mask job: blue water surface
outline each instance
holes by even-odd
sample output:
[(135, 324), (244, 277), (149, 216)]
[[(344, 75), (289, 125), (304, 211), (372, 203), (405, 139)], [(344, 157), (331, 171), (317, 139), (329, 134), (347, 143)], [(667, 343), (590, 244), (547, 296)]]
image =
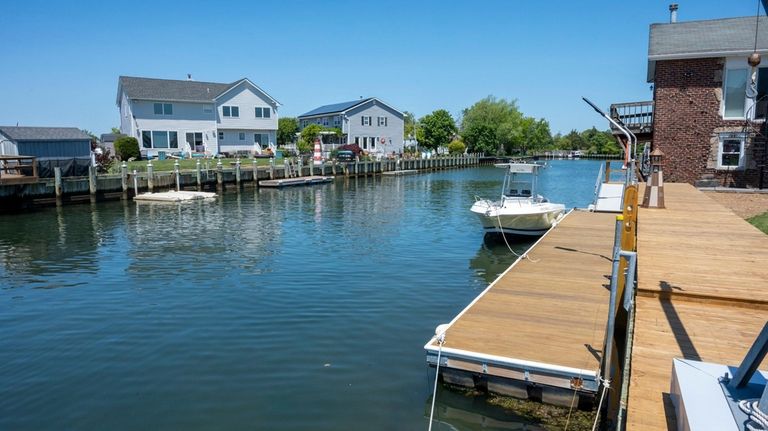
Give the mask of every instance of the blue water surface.
[[(214, 201), (166, 205), (119, 202), (74, 205), (0, 217), (0, 430), (166, 430), (426, 429), (431, 372), (425, 364), (423, 346), (438, 325), (450, 320), (515, 259), (502, 243), (484, 242), (482, 229), (469, 210), (476, 196), (497, 198), (504, 172), (491, 166), (405, 176), (350, 179), (339, 178), (332, 184), (303, 188), (229, 190)], [(600, 161), (553, 161), (540, 177), (540, 192), (553, 201), (583, 207), (591, 202)], [(481, 429), (476, 419), (493, 415), (499, 428), (519, 429), (518, 420), (504, 412), (487, 412), (477, 403), (449, 394), (437, 398), (442, 410), (463, 413), (441, 418), (439, 429)], [(517, 243), (519, 252), (529, 243)]]

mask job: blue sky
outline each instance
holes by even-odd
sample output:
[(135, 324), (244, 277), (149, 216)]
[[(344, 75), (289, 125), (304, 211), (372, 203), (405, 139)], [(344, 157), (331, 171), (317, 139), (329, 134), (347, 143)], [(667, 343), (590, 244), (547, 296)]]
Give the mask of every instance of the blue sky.
[[(294, 116), (324, 104), (375, 96), (420, 116), (442, 107), (455, 115), (486, 95), (516, 100), (524, 114), (548, 119), (554, 132), (608, 126), (579, 99), (583, 94), (605, 108), (613, 102), (649, 100), (653, 97), (645, 80), (648, 31), (650, 23), (669, 21), (668, 1), (418, 1), (260, 1), (198, 2), (194, 1), (54, 2), (29, 0), (4, 3), (0, 26), (3, 54), (0, 64), (0, 125), (75, 126), (100, 134), (119, 124), (115, 98), (117, 80), (120, 74), (184, 80), (189, 72), (196, 80), (228, 82), (247, 76), (282, 103), (280, 116)], [(756, 0), (680, 0), (679, 21), (755, 15)]]

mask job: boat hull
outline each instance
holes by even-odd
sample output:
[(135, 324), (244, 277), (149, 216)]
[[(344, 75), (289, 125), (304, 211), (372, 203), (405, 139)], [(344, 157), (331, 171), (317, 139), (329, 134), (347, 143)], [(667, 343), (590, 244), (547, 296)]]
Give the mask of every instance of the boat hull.
[(478, 216), (486, 233), (499, 233), (526, 236), (540, 236), (547, 232), (565, 212), (564, 206), (556, 204), (549, 204), (544, 208), (535, 209), (524, 213), (505, 213), (504, 208), (500, 209), (476, 204), (471, 211)]

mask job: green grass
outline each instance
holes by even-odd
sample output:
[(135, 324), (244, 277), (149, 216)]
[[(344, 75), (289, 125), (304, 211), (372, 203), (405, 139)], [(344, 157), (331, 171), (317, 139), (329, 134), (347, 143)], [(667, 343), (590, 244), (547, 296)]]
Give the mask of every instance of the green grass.
[[(196, 170), (196, 161), (199, 160), (203, 169), (208, 165), (211, 169), (215, 169), (219, 159), (185, 159), (183, 160), (178, 160), (180, 170)], [(176, 160), (172, 159), (164, 160), (152, 160), (154, 172), (173, 171)], [(127, 162), (129, 172), (135, 170), (139, 172), (146, 172), (147, 160), (135, 161)], [(233, 167), (236, 160), (235, 158), (220, 159), (224, 168), (229, 168)], [(240, 159), (242, 169), (253, 168), (253, 159), (244, 159)], [(258, 166), (269, 166), (269, 158), (260, 158), (256, 159)], [(111, 167), (110, 172), (119, 173), (120, 169), (121, 163), (117, 162)], [(275, 159), (276, 165), (282, 165), (282, 158)]]
[(747, 221), (768, 235), (768, 212), (749, 218)]

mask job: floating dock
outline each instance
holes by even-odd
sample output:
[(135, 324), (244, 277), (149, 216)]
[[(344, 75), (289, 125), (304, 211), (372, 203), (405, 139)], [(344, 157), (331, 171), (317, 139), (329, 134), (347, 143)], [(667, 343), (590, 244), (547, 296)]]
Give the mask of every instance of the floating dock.
[(307, 176), (305, 177), (301, 177), (281, 179), (265, 180), (259, 181), (259, 186), (264, 187), (274, 187), (278, 188), (282, 187), (295, 186), (310, 185), (333, 182), (334, 178), (333, 176)]
[(382, 173), (382, 175), (389, 176), (396, 176), (411, 175), (416, 174), (420, 171), (416, 170), (397, 170), (393, 171), (387, 171)]
[(143, 202), (177, 202), (210, 199), (215, 198), (216, 193), (191, 191), (167, 191), (169, 192), (147, 193), (140, 194), (132, 198), (136, 201)]
[[(463, 386), (484, 388), (491, 392), (536, 400), (558, 405), (570, 406), (577, 390), (579, 405), (591, 406), (598, 387), (597, 380), (604, 340), (609, 300), (608, 285), (612, 267), (612, 252), (615, 230), (615, 214), (572, 211), (527, 251), (528, 258), (520, 258), (450, 322), (445, 333), (445, 342), (442, 347), (440, 370), (446, 382)], [(425, 346), (428, 364), (436, 364), (439, 346), (434, 336)]]
[[(698, 190), (687, 184), (666, 183), (665, 187), (665, 209), (640, 209), (638, 223), (638, 282), (626, 430), (676, 430), (674, 410), (669, 397), (673, 357), (738, 366), (765, 323), (768, 312), (768, 236)], [(764, 361), (760, 369), (766, 369), (768, 361)]]

